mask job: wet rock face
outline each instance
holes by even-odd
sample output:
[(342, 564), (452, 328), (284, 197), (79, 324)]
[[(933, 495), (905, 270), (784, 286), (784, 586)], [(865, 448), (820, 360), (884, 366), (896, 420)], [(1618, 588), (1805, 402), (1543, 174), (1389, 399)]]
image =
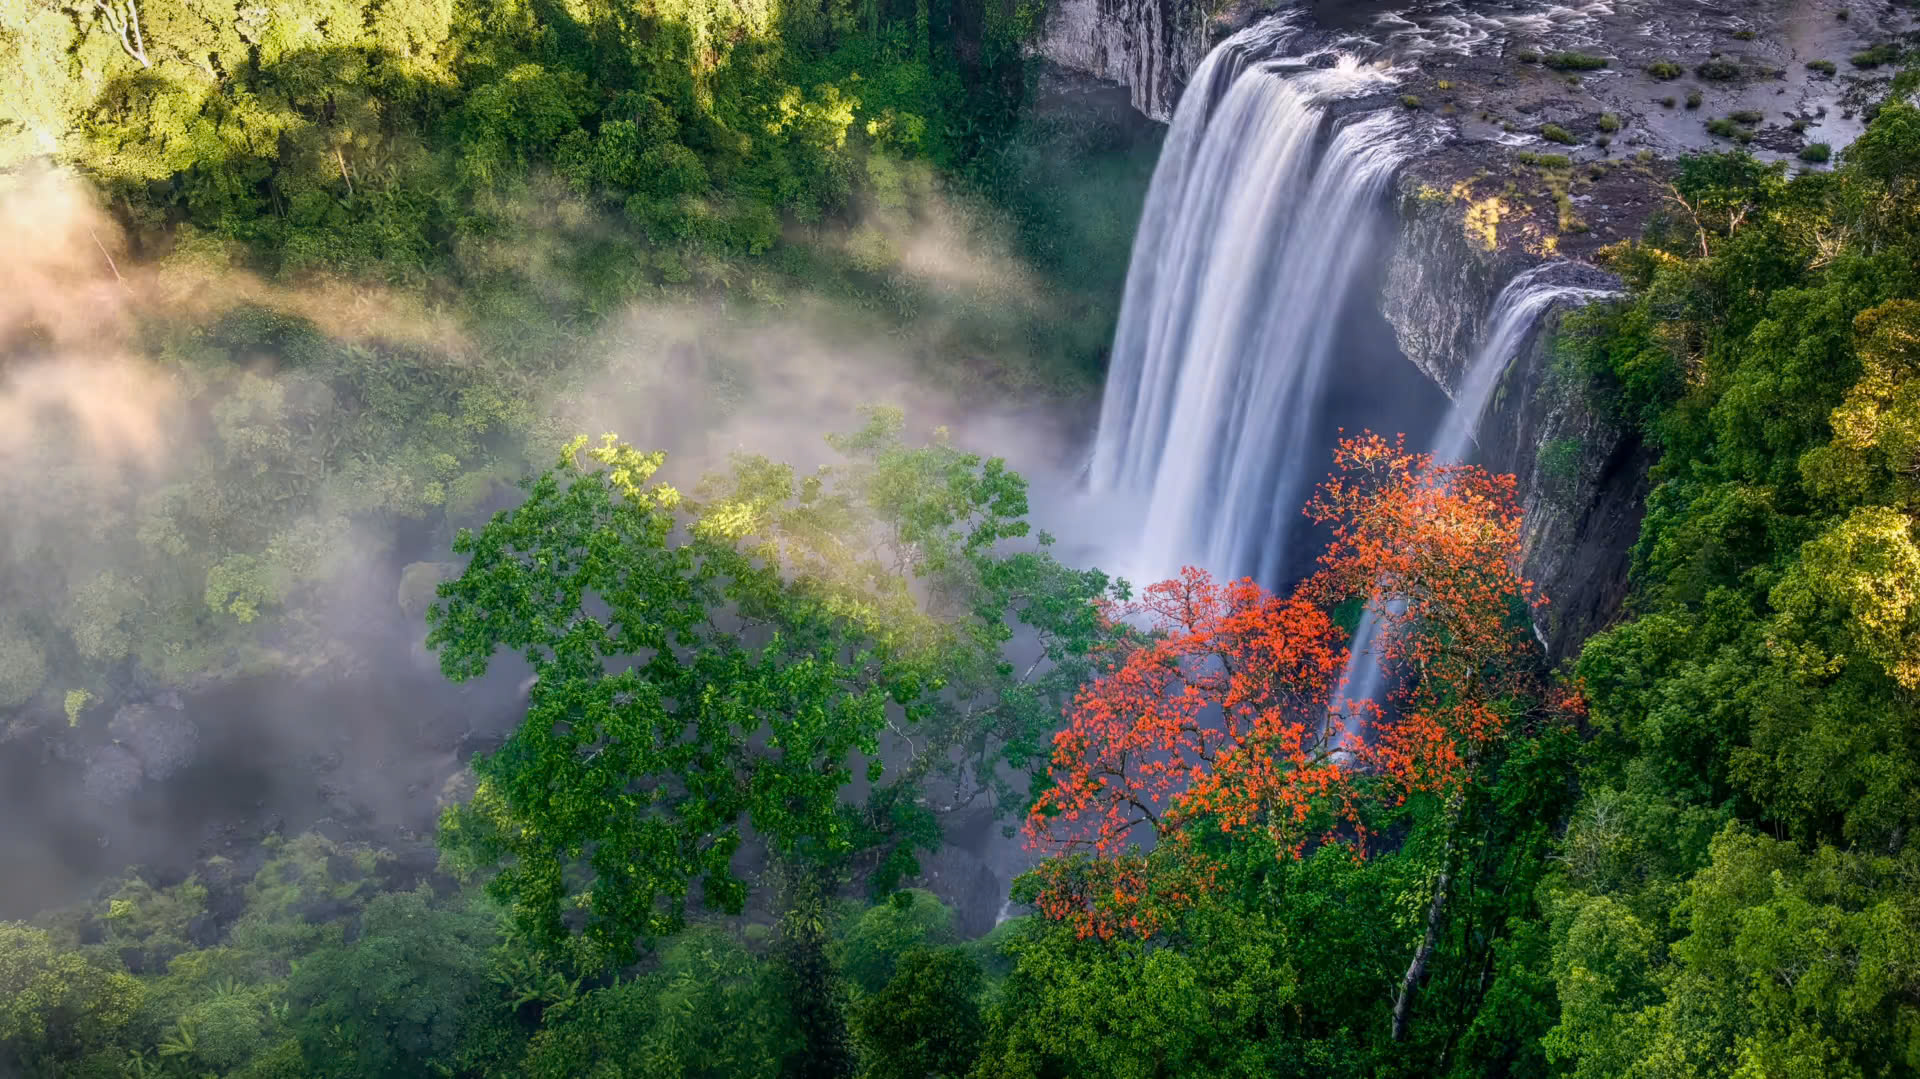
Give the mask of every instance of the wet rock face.
[(921, 873), (901, 883), (903, 887), (925, 888), (954, 911), (954, 928), (962, 937), (972, 939), (993, 930), (1005, 905), (1012, 880), (1027, 864), (1020, 841), (1001, 835), (1002, 821), (989, 805), (977, 805), (951, 812), (942, 821), (942, 844), (936, 852), (917, 852)]
[(955, 929), (963, 937), (969, 939), (983, 935), (992, 929), (1005, 899), (1010, 882), (999, 877), (979, 854), (946, 844), (937, 853), (919, 855), (922, 873), (908, 882), (910, 886), (926, 888), (955, 911)]
[(1381, 304), (1404, 356), (1452, 397), (1459, 387), (1464, 368), (1483, 334), (1491, 303), (1507, 282), (1534, 260), (1516, 246), (1488, 245), (1468, 220), (1471, 207), (1421, 181), (1404, 179), (1399, 204), (1399, 232), (1387, 265)]
[(1574, 656), (1584, 640), (1612, 622), (1626, 599), (1631, 556), (1643, 516), (1651, 458), (1637, 437), (1621, 429), (1587, 394), (1584, 382), (1555, 368), (1550, 340), (1560, 313), (1549, 313), (1539, 334), (1509, 369), (1481, 426), (1481, 447), (1485, 466), (1517, 476), (1524, 515), (1523, 556), (1526, 574), (1550, 601), (1535, 613), (1536, 627), (1555, 662)]
[(1178, 93), (1207, 50), (1207, 8), (1200, 0), (1057, 0), (1049, 5), (1038, 52), (1063, 67), (1125, 86), (1130, 90), (1133, 106), (1148, 117), (1165, 122), (1170, 119)]
[[(1648, 456), (1637, 439), (1621, 429), (1587, 394), (1583, 380), (1555, 367), (1550, 340), (1561, 313), (1549, 311), (1527, 345), (1502, 374), (1478, 426), (1478, 464), (1517, 477), (1524, 516), (1524, 571), (1551, 601), (1537, 613), (1537, 626), (1554, 661), (1570, 656), (1587, 636), (1609, 624), (1625, 597), (1631, 549), (1637, 537), (1647, 483)], [(1400, 226), (1382, 297), (1382, 310), (1407, 358), (1452, 395), (1487, 331), (1486, 322), (1499, 292), (1521, 271), (1548, 258), (1539, 245), (1540, 228), (1510, 214), (1498, 228), (1474, 212), (1475, 203), (1408, 178), (1399, 201)], [(1568, 264), (1569, 282), (1600, 288), (1613, 286), (1608, 276), (1590, 267)]]
[(146, 781), (161, 782), (177, 774), (194, 761), (200, 743), (198, 726), (186, 715), (176, 698), (127, 705), (117, 710), (106, 729), (112, 742), (86, 748), (81, 783), (85, 796), (98, 806), (116, 806), (132, 796)]
[(160, 703), (140, 703), (126, 706), (117, 711), (107, 727), (109, 735), (138, 760), (145, 778), (156, 781), (164, 781), (192, 762), (199, 742), (198, 728), (179, 706)]
[(437, 587), (444, 581), (459, 575), (459, 566), (455, 563), (422, 561), (409, 564), (403, 570), (396, 589), (396, 604), (404, 617), (415, 623), (420, 623), (434, 600)]
[(83, 771), (81, 783), (83, 794), (96, 805), (111, 806), (124, 802), (137, 790), (143, 779), (143, 771), (139, 760), (129, 751), (113, 743), (98, 748), (90, 757)]

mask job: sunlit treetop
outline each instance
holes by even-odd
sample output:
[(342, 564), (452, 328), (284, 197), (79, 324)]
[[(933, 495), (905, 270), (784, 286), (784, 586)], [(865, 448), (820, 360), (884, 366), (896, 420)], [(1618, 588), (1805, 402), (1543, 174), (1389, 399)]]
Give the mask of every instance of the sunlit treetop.
[[(526, 719), (502, 748), (476, 762), (480, 783), (470, 806), (448, 812), (442, 841), (466, 867), (499, 867), (489, 886), (536, 940), (572, 947), (594, 962), (625, 957), (636, 941), (672, 933), (684, 923), (688, 899), (728, 912), (741, 910), (747, 886), (735, 861), (749, 829), (776, 857), (831, 862), (883, 839), (924, 778), (943, 776), (955, 798), (989, 788), (994, 761), (1031, 753), (1035, 716), (1056, 714), (1054, 679), (1068, 679), (1101, 624), (1090, 603), (1108, 589), (1103, 575), (1066, 570), (1040, 550), (1002, 550), (1026, 531), (1024, 482), (1002, 465), (938, 443), (918, 449), (899, 444), (899, 415), (879, 412), (865, 430), (838, 443), (850, 462), (803, 477), (764, 458), (737, 458), (731, 473), (706, 479), (695, 499), (656, 478), (666, 459), (608, 438), (592, 450), (578, 440), (552, 469), (528, 484), (526, 501), (454, 543), (468, 567), (440, 588), (428, 636), (450, 678), (476, 677), (503, 646), (524, 656), (536, 673)], [(1055, 662), (1017, 672), (1000, 652), (1014, 625), (1026, 624)], [(856, 769), (862, 769), (885, 813), (842, 801)], [(882, 768), (883, 731), (907, 748)], [(908, 851), (889, 870), (911, 870)]]

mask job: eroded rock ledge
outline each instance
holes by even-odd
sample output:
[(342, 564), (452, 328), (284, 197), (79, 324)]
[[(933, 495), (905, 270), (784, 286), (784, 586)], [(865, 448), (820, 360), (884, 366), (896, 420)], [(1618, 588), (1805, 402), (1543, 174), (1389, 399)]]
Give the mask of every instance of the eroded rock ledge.
[(1199, 0), (1057, 0), (1049, 5), (1039, 52), (1062, 67), (1128, 87), (1134, 108), (1155, 120), (1169, 121), (1178, 94), (1205, 53), (1209, 40), (1206, 5)]
[[(1625, 596), (1631, 549), (1638, 532), (1649, 460), (1636, 437), (1621, 428), (1588, 395), (1582, 378), (1556, 364), (1551, 343), (1560, 312), (1553, 311), (1503, 373), (1478, 428), (1481, 462), (1491, 469), (1516, 474), (1525, 515), (1525, 571), (1551, 600), (1535, 619), (1553, 659), (1564, 659), (1613, 618)], [(1468, 161), (1427, 160), (1428, 173), (1446, 188), (1410, 170), (1401, 182), (1397, 204), (1399, 226), (1382, 293), (1381, 309), (1408, 359), (1452, 396), (1487, 330), (1497, 294), (1520, 272), (1549, 259), (1585, 256), (1607, 239), (1637, 232), (1654, 205), (1662, 174), (1652, 167), (1594, 179), (1609, 207), (1604, 229), (1563, 233), (1552, 192), (1530, 192), (1528, 168), (1507, 162), (1459, 175)], [(1589, 269), (1596, 286), (1605, 287), (1608, 275)]]

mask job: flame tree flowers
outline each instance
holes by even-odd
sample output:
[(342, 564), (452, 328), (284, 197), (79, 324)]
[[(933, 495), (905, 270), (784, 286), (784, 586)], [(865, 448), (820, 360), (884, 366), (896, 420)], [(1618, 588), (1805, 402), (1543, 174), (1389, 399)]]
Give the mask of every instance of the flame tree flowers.
[(1149, 629), (1111, 670), (1079, 689), (1068, 712), (1071, 724), (1056, 736), (1051, 787), (1040, 796), (1029, 823), (1036, 832), (1057, 814), (1063, 825), (1063, 843), (1070, 848), (1089, 846), (1098, 854), (1117, 852), (1143, 822), (1157, 834), (1176, 832), (1187, 819), (1211, 816), (1222, 832), (1262, 825), (1277, 833), (1307, 818), (1311, 797), (1336, 788), (1342, 774), (1329, 752), (1337, 722), (1325, 708), (1345, 661), (1342, 632), (1326, 612), (1304, 597), (1281, 600), (1246, 579), (1222, 584), (1190, 567), (1180, 577), (1148, 587), (1140, 601), (1115, 608), (1132, 618), (1144, 618)]
[[(1146, 589), (1135, 603), (1110, 603), (1103, 612), (1116, 627), (1100, 674), (1080, 688), (1055, 739), (1048, 779), (1026, 822), (1031, 843), (1054, 854), (1024, 885), (1041, 912), (1085, 937), (1154, 936), (1214, 891), (1251, 850), (1286, 862), (1331, 845), (1363, 859), (1370, 839), (1414, 798), (1438, 805), (1439, 866), (1420, 903), (1425, 934), (1395, 993), (1394, 1036), (1400, 1039), (1443, 918), (1466, 790), (1493, 749), (1546, 697), (1526, 614), (1540, 599), (1520, 573), (1520, 524), (1512, 477), (1434, 461), (1372, 433), (1340, 442), (1334, 471), (1305, 510), (1332, 533), (1317, 572), (1284, 598), (1248, 580), (1218, 582), (1196, 568)], [(1376, 646), (1397, 687), (1386, 701), (1346, 702), (1341, 693), (1349, 636), (1331, 612), (1370, 607), (1383, 624)]]

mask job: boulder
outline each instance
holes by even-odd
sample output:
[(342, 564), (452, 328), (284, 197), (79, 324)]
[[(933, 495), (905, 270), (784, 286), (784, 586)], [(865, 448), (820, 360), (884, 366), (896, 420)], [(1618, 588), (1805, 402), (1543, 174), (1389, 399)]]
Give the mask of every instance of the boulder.
[(199, 733), (197, 726), (179, 707), (160, 703), (145, 702), (128, 705), (117, 710), (107, 727), (109, 735), (140, 762), (145, 778), (156, 781), (166, 780), (191, 763), (197, 750)]
[(133, 753), (117, 744), (109, 744), (96, 748), (84, 769), (81, 782), (82, 791), (91, 802), (99, 806), (117, 805), (129, 798), (142, 782), (144, 775), (140, 761)]
[(435, 591), (440, 583), (457, 575), (460, 567), (452, 563), (421, 561), (409, 564), (403, 568), (397, 587), (396, 602), (403, 615), (415, 623), (421, 622), (435, 597)]

